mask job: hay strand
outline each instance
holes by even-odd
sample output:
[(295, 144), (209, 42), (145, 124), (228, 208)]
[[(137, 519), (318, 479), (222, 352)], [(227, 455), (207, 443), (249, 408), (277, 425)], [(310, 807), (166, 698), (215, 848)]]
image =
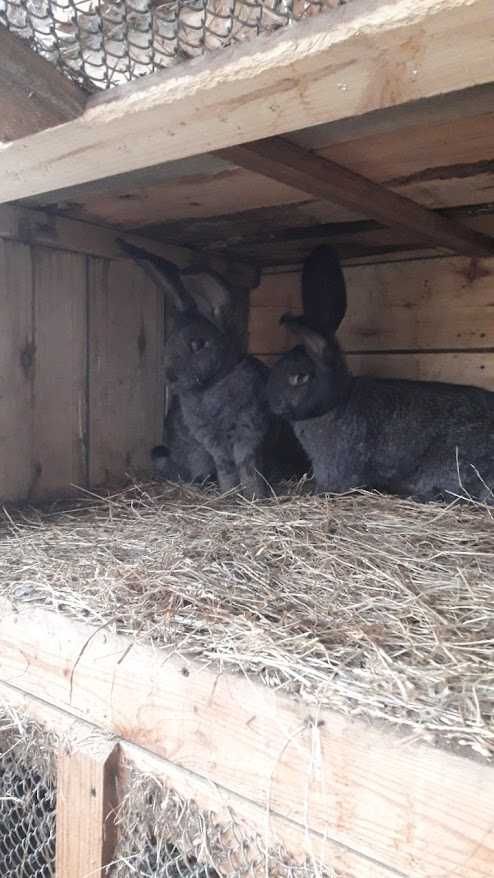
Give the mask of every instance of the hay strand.
[(338, 498), (309, 496), (299, 489), (265, 502), (251, 503), (235, 495), (222, 498), (211, 492), (166, 485), (137, 485), (124, 492), (99, 499), (91, 497), (63, 509), (28, 510), (6, 513), (0, 529), (0, 594), (13, 601), (44, 606), (97, 626), (114, 624), (121, 633), (158, 646), (172, 646), (183, 655), (250, 676), (311, 703), (403, 727), (410, 734), (492, 758), (494, 746), (494, 528), (490, 510), (473, 504), (427, 505), (357, 491)]

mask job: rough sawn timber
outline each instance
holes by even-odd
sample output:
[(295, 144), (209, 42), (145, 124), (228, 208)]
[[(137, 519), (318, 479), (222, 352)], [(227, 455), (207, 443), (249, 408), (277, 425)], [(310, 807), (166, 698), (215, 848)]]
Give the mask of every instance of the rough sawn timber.
[(59, 125), (75, 118), (83, 112), (88, 95), (73, 82), (62, 74), (54, 65), (36, 53), (27, 42), (0, 25), (0, 142), (12, 141), (51, 127)]
[[(459, 878), (491, 878), (494, 865), (494, 770), (480, 763), (421, 744), (405, 744), (399, 736), (289, 698), (240, 676), (215, 672), (172, 652), (138, 645), (103, 628), (98, 629), (43, 610), (21, 608), (15, 612), (6, 602), (0, 614), (0, 680), (126, 739), (253, 802), (266, 811), (284, 816), (299, 828), (334, 843), (344, 857), (348, 851), (404, 877), (417, 878), (453, 874)], [(372, 871), (347, 872), (355, 876), (370, 876)]]
[(307, 150), (282, 138), (272, 138), (255, 143), (234, 147), (219, 153), (221, 157), (230, 159), (242, 167), (306, 192), (318, 198), (334, 202), (352, 210), (360, 210), (367, 216), (387, 225), (411, 232), (420, 240), (435, 247), (447, 248), (464, 254), (490, 256), (494, 255), (494, 240), (429, 210), (402, 196), (332, 161), (313, 154)]
[(163, 163), (169, 161), (341, 119), (481, 85), (494, 80), (494, 54), (492, 50), (492, 27), (494, 13), (490, 0), (357, 0), (348, 5), (294, 27), (186, 64), (148, 79), (112, 89), (110, 94), (90, 98), (84, 115), (56, 130), (44, 131), (0, 148), (1, 201), (9, 201)]
[(114, 742), (93, 740), (79, 745), (74, 753), (69, 747), (59, 752), (57, 762), (56, 864), (56, 878), (104, 878), (108, 874), (106, 868), (113, 860), (116, 842), (115, 809), (117, 805), (117, 775), (119, 756), (118, 746)]

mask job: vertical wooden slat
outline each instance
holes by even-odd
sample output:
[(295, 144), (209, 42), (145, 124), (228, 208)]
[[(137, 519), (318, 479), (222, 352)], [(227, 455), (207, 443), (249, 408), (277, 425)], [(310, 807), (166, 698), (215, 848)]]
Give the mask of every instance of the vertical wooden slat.
[(69, 490), (71, 485), (85, 485), (87, 481), (87, 343), (87, 275), (86, 256), (37, 247), (33, 251), (35, 303), (34, 310), (36, 326), (36, 369), (34, 383), (34, 456), (37, 478), (32, 491), (36, 497)]
[(24, 244), (0, 241), (0, 501), (28, 496), (32, 480), (32, 408), (33, 378), (35, 367), (35, 349), (33, 337), (32, 298), (32, 270), (30, 248)]
[(56, 878), (103, 878), (107, 873), (106, 867), (111, 863), (114, 854), (116, 835), (114, 816), (117, 805), (117, 779), (119, 747), (109, 742), (89, 743), (73, 752), (60, 752), (58, 757), (56, 833)]
[(161, 440), (163, 409), (163, 385), (161, 371), (161, 354), (163, 342), (163, 308), (161, 294), (139, 268), (128, 262), (91, 259), (89, 267), (89, 476), (92, 485), (121, 479), (128, 472), (149, 471), (149, 449)]

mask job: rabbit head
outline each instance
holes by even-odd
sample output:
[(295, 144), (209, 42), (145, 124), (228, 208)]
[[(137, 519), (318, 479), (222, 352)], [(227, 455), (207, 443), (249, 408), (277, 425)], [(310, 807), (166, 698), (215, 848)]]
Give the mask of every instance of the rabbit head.
[(343, 354), (335, 338), (335, 334), (345, 315), (347, 307), (346, 286), (338, 255), (329, 245), (322, 245), (311, 252), (304, 263), (302, 277), (303, 316), (284, 315), (280, 322), (288, 327), (299, 339), (301, 344), (283, 356), (272, 369), (268, 384), (268, 397), (273, 413), (294, 421), (318, 416), (330, 410), (346, 393), (350, 379)]
[(186, 320), (179, 318), (175, 329), (167, 341), (165, 356), (165, 373), (167, 381), (179, 391), (207, 386), (227, 374), (235, 365), (238, 359), (238, 354), (232, 339), (206, 318), (197, 313), (194, 317)]
[[(179, 391), (205, 386), (217, 380), (231, 370), (239, 358), (238, 349), (233, 334), (226, 332), (230, 300), (229, 291), (219, 276), (207, 272), (200, 266), (182, 273), (174, 264), (139, 247), (120, 240), (121, 249), (133, 258), (172, 301), (175, 307), (175, 327), (167, 342), (165, 356), (165, 373), (167, 381)], [(202, 297), (208, 305), (199, 308), (195, 297)]]
[[(269, 405), (273, 413), (292, 421), (304, 420), (321, 416), (329, 411), (348, 395), (351, 379), (343, 354), (335, 338), (325, 339), (322, 335), (295, 323), (290, 326), (303, 343), (284, 355), (271, 370), (267, 389)], [(283, 322), (290, 325), (291, 321), (290, 317), (284, 317)]]

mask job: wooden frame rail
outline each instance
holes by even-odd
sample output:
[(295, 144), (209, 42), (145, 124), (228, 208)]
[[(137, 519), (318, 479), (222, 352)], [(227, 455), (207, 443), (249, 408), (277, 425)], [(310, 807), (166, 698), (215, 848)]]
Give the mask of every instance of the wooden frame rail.
[(5, 202), (61, 189), (171, 161), (301, 129), (460, 91), (494, 81), (494, 55), (492, 51), (492, 0), (357, 0), (351, 3), (292, 28), (181, 66), (90, 99), (81, 117), (55, 128), (0, 146), (0, 199)]
[(312, 195), (364, 213), (370, 218), (396, 228), (412, 232), (418, 241), (422, 241), (431, 246), (447, 248), (467, 255), (494, 256), (494, 240), (418, 204), (334, 162), (316, 155), (301, 147), (282, 138), (270, 139), (228, 149), (218, 153), (220, 157), (232, 161), (240, 167), (260, 174)]
[[(122, 252), (116, 240), (122, 237), (172, 261), (182, 268), (186, 267), (192, 261), (194, 254), (191, 248), (162, 243), (131, 233), (124, 232), (94, 223), (89, 223), (58, 216), (39, 210), (17, 206), (0, 205), (0, 239), (12, 240), (27, 244), (43, 246), (69, 252), (83, 253), (99, 257), (129, 259)], [(253, 265), (245, 262), (229, 259), (220, 254), (207, 254), (207, 261), (211, 268), (228, 278), (232, 284), (247, 289), (257, 288), (261, 272)]]
[[(0, 614), (0, 676), (2, 696), (39, 713), (61, 711), (67, 722), (81, 720), (139, 749), (178, 788), (197, 801), (220, 802), (260, 831), (268, 844), (281, 842), (297, 857), (311, 856), (353, 878), (418, 878), (453, 874), (459, 878), (491, 878), (494, 865), (494, 769), (469, 759), (421, 744), (408, 744), (392, 730), (378, 730), (361, 721), (314, 708), (243, 678), (205, 668), (172, 652), (139, 646), (105, 628), (99, 630), (48, 611), (3, 605)], [(102, 765), (90, 768), (104, 785)]]

